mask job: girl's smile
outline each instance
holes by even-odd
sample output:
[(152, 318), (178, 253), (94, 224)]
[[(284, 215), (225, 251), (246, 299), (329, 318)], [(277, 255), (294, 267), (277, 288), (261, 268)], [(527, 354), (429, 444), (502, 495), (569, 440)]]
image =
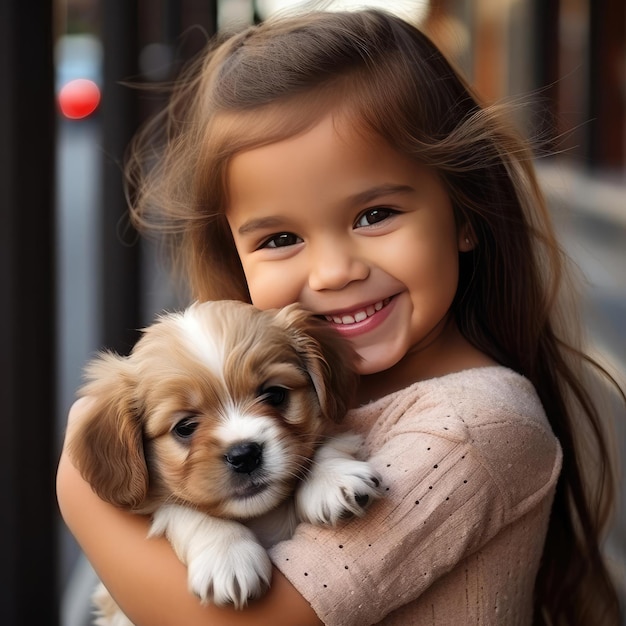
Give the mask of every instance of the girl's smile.
[[(338, 331), (346, 336), (350, 336), (371, 330), (374, 326), (382, 322), (390, 311), (386, 308), (391, 303), (391, 298), (387, 298), (368, 305), (359, 307), (351, 311), (337, 312), (323, 315), (327, 321), (337, 328)], [(384, 312), (378, 315), (384, 308)]]
[(435, 366), (445, 346), (444, 336), (453, 325), (445, 324), (457, 287), (459, 250), (469, 249), (464, 234), (457, 229), (451, 203), (444, 185), (433, 171), (403, 156), (377, 137), (355, 131), (338, 116), (328, 115), (311, 129), (295, 137), (239, 153), (231, 161), (228, 172), (229, 203), (226, 214), (242, 264), (253, 304), (262, 309), (282, 307), (295, 301), (324, 318), (353, 343), (362, 360), (360, 368), (362, 374), (378, 373), (410, 360), (427, 348), (428, 355), (418, 358)]

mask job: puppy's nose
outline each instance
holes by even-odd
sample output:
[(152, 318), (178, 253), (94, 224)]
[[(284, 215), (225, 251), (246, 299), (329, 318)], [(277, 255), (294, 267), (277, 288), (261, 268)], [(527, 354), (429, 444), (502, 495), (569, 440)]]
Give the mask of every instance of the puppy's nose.
[(224, 456), (227, 463), (235, 472), (242, 473), (250, 473), (261, 464), (262, 456), (262, 448), (257, 442), (242, 442), (231, 447)]

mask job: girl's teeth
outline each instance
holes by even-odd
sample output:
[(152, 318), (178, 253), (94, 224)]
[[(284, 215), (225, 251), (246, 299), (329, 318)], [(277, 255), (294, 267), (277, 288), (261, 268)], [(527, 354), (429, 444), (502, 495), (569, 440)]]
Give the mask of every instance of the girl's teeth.
[(379, 311), (389, 302), (389, 298), (384, 301), (380, 301), (367, 307), (364, 311), (360, 311), (352, 315), (345, 315), (341, 317), (337, 316), (326, 316), (327, 321), (331, 321), (337, 324), (354, 324), (363, 321), (374, 314), (374, 313)]

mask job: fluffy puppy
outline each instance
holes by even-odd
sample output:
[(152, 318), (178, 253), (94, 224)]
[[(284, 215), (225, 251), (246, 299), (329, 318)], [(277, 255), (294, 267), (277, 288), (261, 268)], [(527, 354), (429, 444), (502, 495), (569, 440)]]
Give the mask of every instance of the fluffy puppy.
[[(125, 510), (152, 515), (151, 535), (165, 535), (188, 570), (189, 589), (203, 601), (240, 607), (264, 593), (271, 580), (271, 564), (265, 548), (291, 535), (297, 523), (334, 524), (345, 517), (362, 515), (370, 503), (380, 495), (380, 477), (369, 464), (357, 458), (361, 439), (338, 430), (336, 426), (349, 407), (356, 384), (355, 353), (326, 323), (293, 305), (279, 311), (261, 311), (241, 302), (224, 301), (195, 304), (182, 312), (162, 316), (145, 331), (128, 358), (102, 352), (86, 368), (87, 382), (79, 394), (90, 397), (89, 413), (72, 435), (69, 454), (100, 497)], [(128, 624), (102, 587), (96, 595), (101, 615), (100, 624)]]

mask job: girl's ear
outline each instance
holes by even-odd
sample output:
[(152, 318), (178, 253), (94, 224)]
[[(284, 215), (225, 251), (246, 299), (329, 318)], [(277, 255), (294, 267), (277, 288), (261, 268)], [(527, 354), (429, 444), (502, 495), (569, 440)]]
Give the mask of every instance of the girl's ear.
[(359, 377), (355, 366), (359, 357), (350, 344), (346, 341), (324, 321), (294, 304), (286, 307), (277, 313), (276, 320), (291, 333), (293, 345), (299, 356), (313, 383), (323, 415), (332, 421), (340, 421), (351, 406), (355, 395)]
[(71, 434), (69, 453), (83, 476), (102, 499), (122, 508), (133, 510), (141, 507), (148, 494), (148, 471), (144, 455), (142, 422), (134, 392), (136, 386), (130, 359), (109, 353), (103, 353), (88, 365), (86, 372), (89, 381), (81, 390), (80, 395), (88, 397), (89, 401), (85, 406), (86, 413)]

